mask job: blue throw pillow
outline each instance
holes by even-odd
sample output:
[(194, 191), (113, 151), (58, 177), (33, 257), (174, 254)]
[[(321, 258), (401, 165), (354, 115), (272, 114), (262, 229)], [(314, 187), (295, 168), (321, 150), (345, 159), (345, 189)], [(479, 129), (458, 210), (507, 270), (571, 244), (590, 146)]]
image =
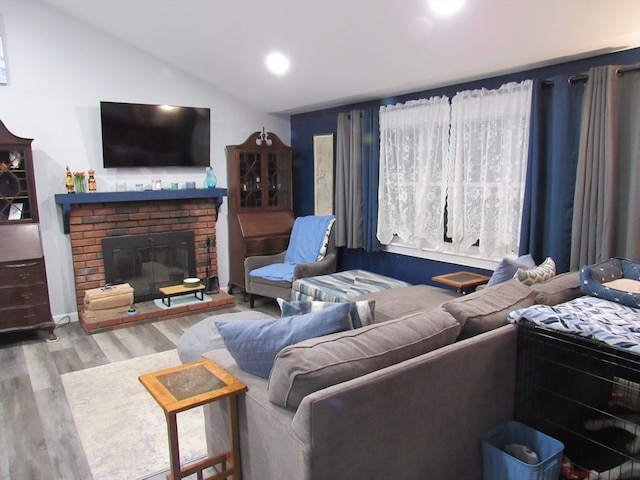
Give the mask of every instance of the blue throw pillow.
[[(287, 301), (279, 297), (277, 301), (280, 307), (282, 317), (306, 314), (312, 312), (321, 310), (335, 306), (338, 302), (310, 301)], [(349, 306), (349, 315), (354, 329), (374, 323), (374, 318), (375, 300), (370, 299), (354, 302), (346, 302)]]
[(285, 347), (307, 339), (352, 329), (349, 313), (349, 305), (345, 303), (338, 303), (331, 307), (304, 315), (262, 320), (235, 322), (214, 322), (227, 349), (241, 369), (247, 372), (268, 379), (276, 354)]
[(528, 269), (536, 267), (535, 261), (530, 254), (529, 254), (518, 257), (517, 259), (503, 258), (494, 271), (487, 285), (487, 287), (504, 282), (514, 277), (514, 276), (519, 268)]

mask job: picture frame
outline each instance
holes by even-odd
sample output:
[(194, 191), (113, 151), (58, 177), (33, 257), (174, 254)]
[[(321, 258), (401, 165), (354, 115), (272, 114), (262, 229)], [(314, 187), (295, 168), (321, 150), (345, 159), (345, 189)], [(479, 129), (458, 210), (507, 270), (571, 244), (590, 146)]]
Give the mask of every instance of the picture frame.
[(333, 214), (334, 202), (334, 149), (333, 134), (318, 134), (313, 136), (314, 174), (314, 215), (329, 215)]

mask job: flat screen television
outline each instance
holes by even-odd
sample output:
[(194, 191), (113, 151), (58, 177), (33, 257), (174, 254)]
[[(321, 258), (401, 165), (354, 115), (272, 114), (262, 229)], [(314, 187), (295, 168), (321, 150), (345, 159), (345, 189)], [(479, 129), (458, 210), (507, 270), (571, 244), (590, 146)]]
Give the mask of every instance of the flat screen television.
[(210, 109), (180, 106), (156, 105), (110, 102), (102, 101), (100, 105), (103, 159), (103, 167), (108, 168), (135, 167), (204, 167), (210, 165)]

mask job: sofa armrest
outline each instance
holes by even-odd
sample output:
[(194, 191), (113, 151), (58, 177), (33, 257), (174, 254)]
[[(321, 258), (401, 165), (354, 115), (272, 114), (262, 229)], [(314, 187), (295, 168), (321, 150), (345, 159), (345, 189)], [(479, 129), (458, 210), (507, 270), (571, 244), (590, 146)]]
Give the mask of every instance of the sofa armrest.
[(244, 263), (246, 272), (249, 272), (253, 270), (267, 265), (279, 263), (283, 263), (286, 254), (286, 250), (277, 254), (270, 255), (250, 256), (245, 258)]
[(481, 435), (496, 425), (513, 418), (514, 407), (517, 328), (512, 324), (442, 348), (375, 372), (313, 393), (304, 398), (295, 415), (292, 426), (299, 437), (314, 446), (310, 457), (311, 479), (383, 478), (435, 478), (477, 479), (482, 470)]
[(337, 264), (337, 256), (334, 252), (326, 255), (322, 260), (315, 262), (297, 264), (294, 268), (294, 281), (297, 279), (335, 273)]
[[(267, 380), (247, 373), (239, 368), (227, 350), (222, 348), (205, 353), (203, 356), (212, 360), (248, 386), (247, 393), (239, 396), (238, 407), (238, 414), (241, 460), (243, 478), (255, 480), (279, 480), (284, 479), (311, 480), (308, 474), (308, 461), (311, 445), (305, 443), (295, 435), (291, 428), (291, 422), (294, 415), (293, 411), (276, 406), (268, 401)], [(203, 405), (205, 421), (208, 451), (211, 456), (228, 450), (230, 444), (228, 403), (224, 400)]]

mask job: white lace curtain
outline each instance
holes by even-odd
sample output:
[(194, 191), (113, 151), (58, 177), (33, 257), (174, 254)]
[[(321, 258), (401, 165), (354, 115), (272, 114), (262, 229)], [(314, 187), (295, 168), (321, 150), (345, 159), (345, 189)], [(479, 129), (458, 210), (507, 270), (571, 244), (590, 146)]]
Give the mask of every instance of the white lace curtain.
[(443, 215), (445, 200), (445, 187), (443, 168), (447, 150), (447, 141), (450, 118), (450, 105), (447, 97), (434, 97), (427, 100), (410, 101), (405, 104), (381, 107), (379, 119), (380, 125), (380, 174), (378, 196), (379, 205), (377, 237), (381, 243), (388, 245), (396, 234), (406, 242), (416, 246), (439, 248), (444, 235)]
[(529, 143), (531, 101), (533, 82), (528, 80), (520, 83), (508, 83), (495, 90), (482, 89), (458, 93), (452, 100), (452, 115), (449, 158), (447, 163), (448, 209), (447, 233), (452, 239), (453, 246), (461, 252), (468, 252), (477, 241), (482, 257), (500, 257), (509, 252), (518, 252)]
[[(437, 97), (380, 108), (380, 171), (378, 229), (377, 236), (381, 243), (389, 244), (396, 235), (406, 244), (442, 251), (446, 245), (458, 252), (467, 252), (479, 241), (480, 254), (485, 257), (499, 257), (510, 251), (516, 251), (518, 246), (527, 163), (532, 87), (532, 80), (519, 83), (509, 83), (496, 90), (479, 90), (462, 92), (456, 95), (450, 106), (448, 97)], [(452, 238), (452, 243), (445, 243), (445, 208), (447, 212), (447, 235)]]

